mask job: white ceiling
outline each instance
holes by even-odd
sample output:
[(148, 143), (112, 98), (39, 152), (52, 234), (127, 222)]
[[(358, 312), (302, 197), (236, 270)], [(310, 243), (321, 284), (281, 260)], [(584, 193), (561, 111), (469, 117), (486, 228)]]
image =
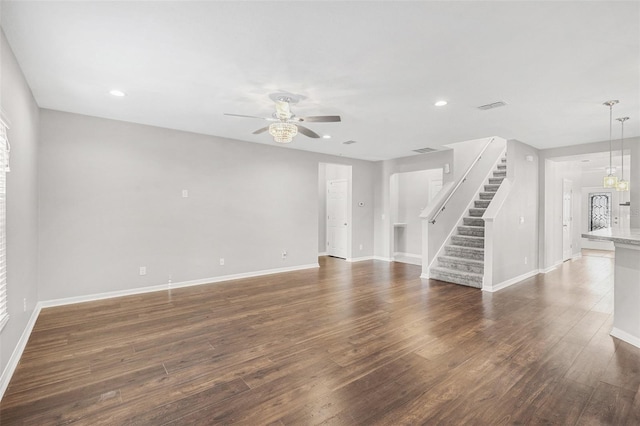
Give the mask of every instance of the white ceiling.
[[(2, 1), (2, 26), (40, 107), (172, 128), (254, 142), (274, 144), (268, 134), (250, 134), (266, 124), (259, 120), (223, 116), (223, 112), (264, 116), (273, 113), (272, 93), (287, 92), (307, 97), (292, 109), (298, 116), (340, 114), (342, 123), (308, 123), (308, 128), (334, 138), (313, 140), (299, 134), (289, 147), (371, 160), (413, 155), (412, 150), (494, 135), (517, 139), (536, 147), (545, 148), (608, 140), (608, 112), (602, 101), (620, 99), (613, 116), (629, 115), (624, 136), (640, 136), (640, 2), (362, 2), (309, 1), (305, 2), (197, 2), (175, 1), (108, 2)], [(482, 112), (476, 106), (505, 100), (507, 107)], [(115, 87), (128, 93), (125, 98), (114, 98), (107, 93)], [(448, 100), (446, 107), (434, 107), (435, 100)], [(354, 139), (357, 144), (341, 144)]]

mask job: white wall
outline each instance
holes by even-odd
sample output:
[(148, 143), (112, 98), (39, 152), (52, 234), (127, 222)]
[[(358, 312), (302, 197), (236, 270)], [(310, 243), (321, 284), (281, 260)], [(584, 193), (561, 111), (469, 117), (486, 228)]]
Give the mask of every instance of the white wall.
[[(4, 372), (5, 368), (33, 312), (38, 299), (37, 282), (38, 209), (37, 174), (38, 132), (39, 111), (29, 88), (3, 33), (0, 30), (0, 106), (12, 124), (8, 134), (11, 145), (11, 172), (7, 174), (7, 288), (9, 321), (0, 333), (0, 372)], [(23, 309), (23, 300), (26, 299), (27, 310)]]
[[(63, 298), (163, 284), (170, 280), (177, 282), (317, 263), (318, 244), (318, 162), (347, 163), (353, 166), (353, 199), (373, 206), (373, 163), (299, 151), (48, 110), (41, 110), (40, 193), (40, 300)], [(353, 242), (364, 246), (359, 256), (373, 255), (373, 220), (371, 207), (354, 209)], [(139, 266), (147, 266), (147, 275), (139, 276)], [(182, 189), (189, 190), (189, 198), (181, 198)], [(281, 258), (282, 250), (289, 252), (286, 261)], [(225, 266), (219, 265), (219, 258), (225, 258)]]
[[(538, 204), (539, 200), (538, 177), (538, 150), (530, 146), (510, 139), (507, 143), (507, 178), (511, 183), (511, 189), (494, 220), (492, 228), (491, 238), (487, 237), (485, 245), (492, 244), (492, 267), (491, 286), (497, 286), (510, 280), (538, 270)], [(533, 161), (527, 161), (526, 157), (530, 157)]]

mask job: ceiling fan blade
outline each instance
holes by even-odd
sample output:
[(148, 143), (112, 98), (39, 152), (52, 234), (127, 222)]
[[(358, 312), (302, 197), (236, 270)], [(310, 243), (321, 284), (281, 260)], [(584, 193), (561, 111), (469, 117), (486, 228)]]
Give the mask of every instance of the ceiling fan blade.
[(341, 122), (341, 117), (339, 116), (310, 116), (308, 117), (298, 117), (297, 119), (302, 122), (302, 121), (309, 122)]
[(313, 138), (320, 138), (320, 135), (319, 135), (311, 130), (303, 126), (297, 125), (298, 129), (299, 132), (308, 137)]
[(234, 114), (228, 113), (224, 113), (224, 115), (238, 117), (248, 118), (252, 118), (270, 121), (276, 121), (276, 119), (272, 118), (262, 117), (246, 115)]
[(251, 133), (255, 134), (259, 134), (263, 133), (269, 129), (269, 126), (265, 127), (264, 127), (253, 132)]

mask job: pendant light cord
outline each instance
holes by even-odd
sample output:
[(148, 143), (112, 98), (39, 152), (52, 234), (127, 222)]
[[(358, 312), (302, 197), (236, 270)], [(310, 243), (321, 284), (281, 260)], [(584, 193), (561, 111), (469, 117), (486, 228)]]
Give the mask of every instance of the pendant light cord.
[(609, 104), (610, 112), (610, 133), (609, 137), (610, 147), (610, 159), (609, 176), (613, 175), (612, 174), (612, 110), (613, 104)]

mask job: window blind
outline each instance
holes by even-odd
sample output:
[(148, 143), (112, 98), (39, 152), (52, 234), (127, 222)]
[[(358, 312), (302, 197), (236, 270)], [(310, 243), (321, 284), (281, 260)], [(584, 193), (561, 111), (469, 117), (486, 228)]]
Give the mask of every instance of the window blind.
[(7, 311), (7, 293), (6, 244), (6, 174), (9, 170), (9, 159), (10, 147), (7, 134), (7, 127), (0, 119), (0, 331), (10, 318)]

